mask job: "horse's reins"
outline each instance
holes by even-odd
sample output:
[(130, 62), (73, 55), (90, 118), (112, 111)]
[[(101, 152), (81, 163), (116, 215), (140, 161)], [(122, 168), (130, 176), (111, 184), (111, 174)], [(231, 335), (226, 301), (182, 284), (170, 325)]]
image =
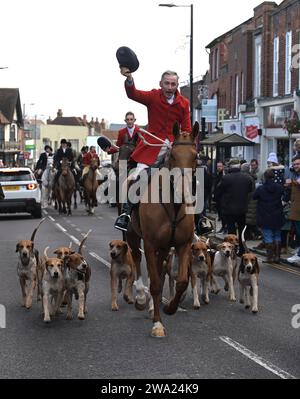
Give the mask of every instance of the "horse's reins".
[[(180, 210), (183, 204), (182, 203), (175, 215), (175, 220), (172, 220), (172, 217), (169, 215), (168, 210), (165, 204), (161, 201), (161, 204), (165, 210), (167, 215), (169, 218), (171, 223), (171, 227), (172, 231), (171, 232), (170, 247), (174, 247), (175, 245), (175, 237), (176, 229), (181, 222), (183, 221), (186, 216), (186, 214), (184, 214), (178, 221), (177, 218)], [(171, 144), (171, 148), (174, 147), (178, 146), (183, 145), (187, 146), (188, 145), (197, 147), (195, 143), (187, 142), (173, 142), (175, 143)], [(160, 200), (162, 197), (162, 187), (160, 187), (159, 190)], [(185, 170), (181, 169), (182, 174), (183, 176), (184, 171)], [(170, 184), (172, 184), (171, 181)]]

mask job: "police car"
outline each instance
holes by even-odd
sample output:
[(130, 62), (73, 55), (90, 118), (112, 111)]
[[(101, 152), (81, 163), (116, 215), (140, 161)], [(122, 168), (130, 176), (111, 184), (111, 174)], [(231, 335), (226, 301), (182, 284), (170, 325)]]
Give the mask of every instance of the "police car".
[(41, 203), (41, 191), (38, 183), (31, 169), (27, 167), (18, 167), (16, 168), (0, 168), (0, 182), (5, 198), (0, 201), (0, 213), (15, 213), (24, 212), (31, 213), (34, 218), (42, 218)]

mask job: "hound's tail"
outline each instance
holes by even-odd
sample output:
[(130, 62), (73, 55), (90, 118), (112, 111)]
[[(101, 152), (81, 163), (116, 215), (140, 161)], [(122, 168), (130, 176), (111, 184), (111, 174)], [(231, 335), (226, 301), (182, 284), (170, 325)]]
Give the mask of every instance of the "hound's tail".
[(40, 226), (46, 219), (46, 217), (44, 218), (40, 221), (38, 225), (33, 232), (31, 237), (31, 241), (34, 242), (35, 236), (37, 231)]
[(89, 230), (85, 236), (84, 237), (79, 246), (78, 253), (81, 254), (82, 254), (82, 250), (83, 246), (87, 239), (89, 235), (92, 231), (93, 230)]
[(247, 246), (245, 239), (245, 233), (247, 229), (247, 225), (246, 225), (243, 230), (242, 233), (242, 237), (241, 235), (242, 240), (243, 248), (244, 246), (245, 253), (250, 253), (250, 251)]

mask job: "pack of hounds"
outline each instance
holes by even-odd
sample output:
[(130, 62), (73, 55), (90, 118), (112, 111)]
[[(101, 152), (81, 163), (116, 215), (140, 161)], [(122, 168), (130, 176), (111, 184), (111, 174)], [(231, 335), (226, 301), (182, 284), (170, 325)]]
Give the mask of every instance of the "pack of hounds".
[[(72, 305), (73, 295), (78, 302), (78, 319), (84, 320), (87, 313), (87, 297), (91, 274), (91, 269), (82, 253), (82, 249), (91, 231), (88, 232), (82, 240), (77, 251), (72, 248), (72, 244), (67, 247), (60, 247), (54, 250), (55, 257), (48, 257), (49, 247), (45, 248), (43, 255), (39, 257), (39, 253), (34, 244), (35, 235), (38, 229), (45, 219), (42, 219), (33, 232), (30, 240), (20, 240), (15, 247), (18, 257), (17, 272), (20, 282), (22, 297), (22, 305), (28, 309), (32, 307), (34, 292), (37, 287), (37, 301), (42, 301), (43, 319), (47, 324), (58, 313), (62, 313), (61, 306), (67, 305), (66, 320), (73, 320)], [(260, 271), (257, 257), (247, 249), (244, 239), (243, 241), (246, 251), (239, 261), (237, 254), (238, 238), (234, 235), (227, 235), (221, 244), (213, 244), (205, 237), (196, 237), (195, 242), (191, 245), (190, 258), (189, 277), (191, 284), (193, 300), (193, 307), (196, 311), (201, 308), (197, 279), (200, 280), (201, 299), (207, 306), (210, 302), (210, 293), (217, 294), (221, 291), (217, 279), (222, 278), (225, 284), (224, 288), (228, 295), (229, 301), (236, 302), (235, 285), (237, 279), (239, 283), (240, 293), (239, 301), (255, 315), (258, 311), (258, 280)], [(124, 240), (112, 240), (109, 245), (111, 265), (110, 269), (111, 285), (111, 311), (119, 311), (118, 296), (122, 291), (124, 300), (129, 304), (134, 304), (133, 289), (136, 278), (136, 269), (130, 247)], [(178, 263), (175, 249), (171, 248), (167, 258), (163, 264), (162, 279), (162, 286), (168, 274), (170, 300), (175, 296), (176, 279), (178, 272)], [(123, 289), (123, 279), (125, 283)]]
[(33, 232), (30, 240), (21, 240), (17, 242), (16, 249), (18, 256), (17, 272), (20, 282), (22, 297), (22, 305), (28, 309), (32, 308), (33, 296), (37, 287), (37, 301), (42, 301), (43, 315), (44, 322), (48, 323), (57, 313), (61, 312), (61, 305), (67, 305), (67, 313), (66, 317), (69, 321), (73, 318), (72, 311), (72, 303), (73, 295), (78, 301), (78, 319), (84, 320), (87, 312), (87, 307), (86, 303), (91, 273), (91, 269), (82, 253), (83, 246), (90, 232), (87, 233), (81, 242), (77, 252), (73, 249), (71, 244), (67, 247), (60, 247), (54, 250), (55, 257), (48, 257), (49, 247), (45, 248), (43, 256), (39, 256), (39, 252), (34, 245), (35, 236), (38, 229), (45, 219), (45, 217), (39, 224)]

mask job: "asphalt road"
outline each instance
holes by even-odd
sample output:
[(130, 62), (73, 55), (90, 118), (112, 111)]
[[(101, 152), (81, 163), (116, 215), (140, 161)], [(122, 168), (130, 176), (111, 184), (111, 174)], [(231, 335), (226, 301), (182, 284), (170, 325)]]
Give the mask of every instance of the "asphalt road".
[[(26, 215), (10, 216), (0, 214), (0, 303), (6, 308), (6, 328), (0, 328), (0, 378), (22, 378), (59, 379), (63, 378), (100, 379), (150, 379), (154, 378), (167, 380), (180, 378), (185, 379), (291, 379), (300, 377), (300, 329), (292, 328), (292, 307), (300, 302), (300, 270), (294, 267), (278, 269), (268, 265), (261, 265), (259, 293), (259, 315), (253, 315), (238, 303), (230, 303), (224, 291), (217, 296), (211, 295), (211, 305), (203, 305), (199, 311), (193, 311), (190, 289), (180, 311), (173, 317), (162, 315), (167, 332), (166, 339), (155, 339), (150, 336), (152, 324), (146, 311), (138, 312), (133, 305), (128, 305), (119, 297), (120, 312), (111, 312), (110, 307), (110, 286), (108, 244), (111, 239), (120, 238), (120, 233), (113, 228), (116, 210), (105, 205), (97, 207), (95, 216), (87, 216), (82, 206), (69, 217), (59, 216), (52, 208), (46, 213), (48, 219), (42, 224), (36, 236), (36, 246), (42, 254), (45, 246), (50, 246), (49, 254), (60, 245), (68, 246), (71, 240), (75, 249), (87, 230), (93, 229), (83, 250), (93, 271), (88, 299), (88, 314), (85, 321), (76, 320), (66, 321), (65, 311), (49, 324), (43, 322), (41, 314), (41, 304), (35, 301), (30, 311), (20, 306), (21, 292), (16, 272), (17, 256), (15, 251), (17, 240), (29, 238), (38, 221)], [(169, 296), (166, 289), (164, 295)]]

